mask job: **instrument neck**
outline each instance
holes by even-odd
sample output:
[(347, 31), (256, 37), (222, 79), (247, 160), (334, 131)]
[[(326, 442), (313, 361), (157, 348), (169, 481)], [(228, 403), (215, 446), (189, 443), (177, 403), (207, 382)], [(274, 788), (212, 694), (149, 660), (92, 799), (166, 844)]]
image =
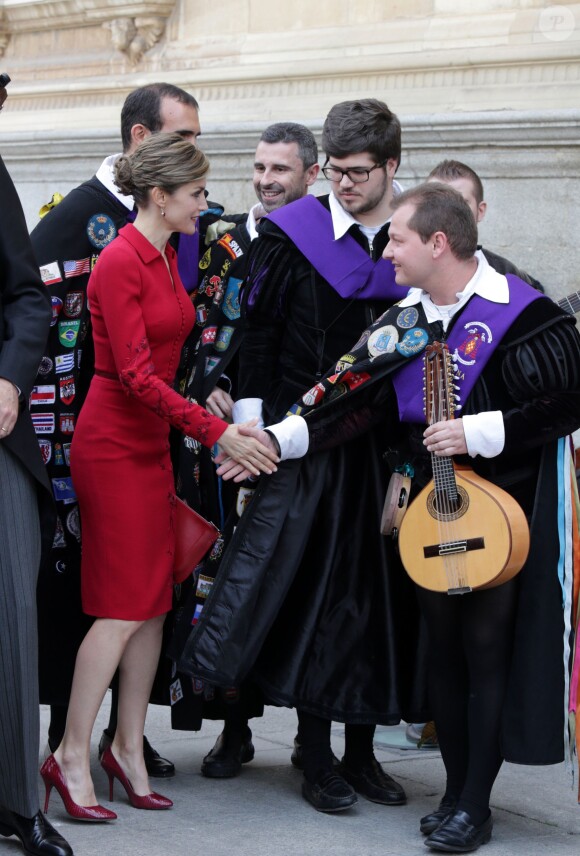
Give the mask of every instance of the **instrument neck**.
[(431, 459), (433, 476), (436, 492), (439, 494), (443, 494), (453, 501), (457, 498), (458, 493), (454, 467), (452, 457), (447, 456), (443, 457), (431, 453)]

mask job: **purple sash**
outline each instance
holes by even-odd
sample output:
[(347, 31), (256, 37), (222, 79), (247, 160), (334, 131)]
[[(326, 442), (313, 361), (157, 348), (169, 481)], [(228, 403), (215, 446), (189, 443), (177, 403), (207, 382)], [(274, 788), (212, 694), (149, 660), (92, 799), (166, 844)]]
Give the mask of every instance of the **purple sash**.
[(198, 283), (199, 273), (199, 234), (197, 228), (195, 233), (191, 235), (183, 233), (179, 234), (177, 253), (178, 265), (178, 271), (182, 282), (188, 294), (195, 289)]
[(409, 290), (396, 284), (393, 265), (390, 260), (380, 259), (375, 262), (348, 232), (340, 240), (335, 240), (331, 213), (314, 196), (308, 195), (270, 213), (268, 217), (287, 235), (315, 269), (342, 298), (370, 299), (394, 301), (402, 300)]
[[(535, 300), (545, 296), (514, 275), (508, 274), (506, 278), (509, 286), (510, 304), (495, 303), (476, 295), (462, 309), (447, 340), (449, 351), (453, 357), (458, 376), (460, 403), (465, 402), (478, 378), (505, 334), (522, 311)], [(394, 374), (393, 381), (398, 401), (400, 421), (424, 423), (425, 419), (423, 392), (423, 371), (424, 357), (409, 362)]]

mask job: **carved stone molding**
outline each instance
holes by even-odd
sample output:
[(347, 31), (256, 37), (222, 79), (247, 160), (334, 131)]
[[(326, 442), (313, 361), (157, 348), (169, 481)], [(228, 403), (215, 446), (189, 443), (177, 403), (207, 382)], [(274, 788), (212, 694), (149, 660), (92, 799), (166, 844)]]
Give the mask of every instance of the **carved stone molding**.
[(4, 13), (10, 32), (15, 33), (31, 32), (47, 27), (56, 30), (60, 29), (92, 26), (117, 18), (125, 16), (131, 18), (157, 16), (167, 20), (176, 5), (176, 0), (144, 0), (140, 2), (117, 0), (3, 0)]
[(118, 17), (104, 23), (104, 27), (111, 30), (112, 44), (115, 49), (126, 54), (133, 65), (137, 64), (143, 55), (147, 51), (157, 43), (165, 31), (166, 19), (160, 16), (138, 17), (132, 18), (126, 17)]

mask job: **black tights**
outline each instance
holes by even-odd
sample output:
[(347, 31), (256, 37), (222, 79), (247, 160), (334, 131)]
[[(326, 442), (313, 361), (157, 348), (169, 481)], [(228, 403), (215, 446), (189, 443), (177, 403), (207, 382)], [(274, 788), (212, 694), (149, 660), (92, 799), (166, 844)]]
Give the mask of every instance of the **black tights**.
[[(314, 781), (321, 771), (332, 771), (332, 754), (330, 738), (331, 720), (321, 718), (298, 710), (298, 740), (302, 748), (304, 775), (310, 781)], [(373, 758), (373, 743), (375, 728), (375, 724), (345, 724), (345, 749), (344, 762), (351, 769), (358, 769)]]
[(491, 790), (503, 761), (500, 750), (501, 719), (511, 659), (518, 582), (517, 578), (500, 586), (463, 595), (448, 595), (418, 589), (419, 602), (427, 623), (429, 638), (429, 695), (447, 777), (446, 796), (458, 800), (458, 808), (467, 812), (474, 823), (479, 824), (488, 816)]

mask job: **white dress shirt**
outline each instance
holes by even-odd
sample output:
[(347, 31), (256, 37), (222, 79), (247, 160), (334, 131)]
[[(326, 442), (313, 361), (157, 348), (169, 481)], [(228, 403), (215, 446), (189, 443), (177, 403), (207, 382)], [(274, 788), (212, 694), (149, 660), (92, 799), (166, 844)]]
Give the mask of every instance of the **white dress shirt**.
[[(401, 306), (411, 306), (421, 302), (429, 322), (441, 321), (446, 331), (452, 317), (461, 309), (473, 294), (477, 294), (486, 299), (501, 304), (509, 304), (509, 288), (506, 278), (491, 267), (481, 251), (477, 251), (476, 256), (478, 263), (476, 272), (462, 291), (457, 293), (457, 302), (447, 306), (436, 306), (428, 294), (420, 289), (411, 289), (408, 295), (400, 302)], [(489, 458), (500, 454), (505, 444), (505, 432), (502, 411), (490, 411), (461, 417), (468, 451), (471, 457), (479, 456)], [(276, 438), (280, 447), (282, 460), (300, 457), (307, 453), (309, 440), (306, 421), (298, 415), (293, 415), (280, 423), (267, 427)]]

